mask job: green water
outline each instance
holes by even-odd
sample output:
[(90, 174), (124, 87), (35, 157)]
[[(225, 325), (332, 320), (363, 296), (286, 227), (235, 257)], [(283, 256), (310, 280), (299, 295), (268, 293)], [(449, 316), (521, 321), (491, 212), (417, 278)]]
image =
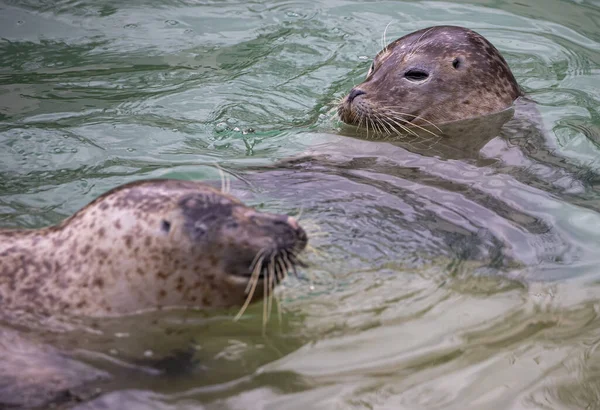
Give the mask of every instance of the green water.
[[(298, 214), (313, 234), (302, 281), (291, 278), (283, 285), (281, 323), (275, 312), (263, 335), (261, 305), (256, 306), (238, 323), (231, 320), (236, 311), (169, 315), (158, 327), (139, 319), (116, 321), (101, 337), (81, 336), (78, 357), (110, 369), (116, 381), (96, 400), (78, 407), (84, 409), (600, 409), (600, 250), (599, 152), (600, 132), (600, 2), (579, 0), (435, 2), (287, 1), (54, 1), (29, 0), (0, 3), (0, 225), (12, 227), (39, 227), (60, 221), (109, 188), (138, 178), (161, 177), (218, 180), (217, 164), (233, 173), (232, 192), (248, 203), (270, 211)], [(537, 104), (541, 129), (533, 139), (530, 130), (490, 140), (476, 155), (457, 158), (412, 151), (409, 147), (355, 140), (343, 135), (332, 113), (333, 102), (364, 78), (388, 23), (388, 40), (434, 24), (464, 25), (483, 34), (503, 53), (520, 84)], [(192, 341), (196, 346), (197, 369), (182, 377), (160, 377), (128, 373), (122, 361)], [(257, 173), (249, 169), (309, 151), (335, 156), (331, 163)]]

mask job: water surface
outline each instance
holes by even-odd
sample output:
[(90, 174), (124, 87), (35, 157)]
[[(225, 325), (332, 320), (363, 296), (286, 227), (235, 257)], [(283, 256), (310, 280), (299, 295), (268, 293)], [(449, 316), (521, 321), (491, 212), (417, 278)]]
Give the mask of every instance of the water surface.
[[(600, 407), (599, 309), (600, 215), (599, 191), (600, 91), (600, 2), (563, 0), (439, 2), (283, 1), (46, 1), (3, 1), (0, 6), (0, 224), (11, 227), (39, 227), (58, 222), (110, 188), (137, 179), (155, 177), (219, 180), (216, 163), (232, 173), (233, 194), (262, 209), (299, 216), (313, 234), (302, 279), (289, 278), (281, 291), (281, 320), (275, 312), (263, 333), (261, 304), (253, 306), (240, 322), (232, 322), (234, 312), (174, 313), (161, 318), (126, 319), (104, 324), (101, 336), (78, 336), (77, 357), (109, 370), (116, 379), (99, 398), (78, 408), (237, 409), (588, 409)], [(425, 150), (408, 145), (358, 140), (345, 134), (333, 115), (334, 102), (364, 78), (388, 23), (387, 40), (433, 24), (465, 25), (484, 35), (502, 52), (528, 96), (536, 102), (538, 126), (509, 129), (472, 150), (449, 150), (438, 143)], [(134, 373), (124, 364), (193, 344), (197, 366), (184, 375), (166, 376)], [(323, 157), (261, 172), (255, 169), (305, 152)]]

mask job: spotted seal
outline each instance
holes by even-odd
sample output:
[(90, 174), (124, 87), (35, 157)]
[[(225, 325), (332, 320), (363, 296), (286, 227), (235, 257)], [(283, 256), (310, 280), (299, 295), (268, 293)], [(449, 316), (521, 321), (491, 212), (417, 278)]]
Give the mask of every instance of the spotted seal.
[[(287, 271), (296, 269), (298, 253), (304, 249), (308, 240), (305, 232), (292, 217), (255, 211), (235, 198), (201, 182), (158, 179), (134, 182), (120, 186), (104, 194), (58, 225), (36, 230), (0, 230), (0, 321), (23, 326), (22, 315), (36, 317), (96, 318), (117, 316), (166, 307), (193, 307), (198, 308), (239, 306), (270, 291)], [(108, 375), (72, 359), (50, 346), (37, 343), (32, 335), (22, 335), (14, 330), (0, 328), (0, 356), (6, 357), (0, 366), (0, 406), (38, 406), (73, 399), (73, 392), (92, 381), (106, 379)], [(247, 295), (247, 284), (254, 283), (253, 294)]]
[(523, 93), (516, 81), (506, 61), (495, 47), (481, 35), (469, 29), (455, 26), (435, 26), (413, 32), (394, 41), (377, 54), (364, 82), (353, 88), (342, 100), (338, 106), (338, 114), (342, 122), (371, 130), (375, 133), (391, 134), (398, 131), (448, 123), (486, 115), (507, 109)]
[(307, 244), (307, 235), (292, 217), (259, 212), (242, 204), (239, 200), (200, 182), (159, 179), (130, 183), (109, 191), (57, 226), (36, 230), (0, 230), (0, 297), (3, 311), (35, 311), (44, 314), (93, 317), (117, 315), (170, 306), (211, 307), (225, 307), (238, 305), (246, 299), (245, 290), (257, 258), (261, 258), (264, 274), (271, 263), (291, 269), (297, 261), (296, 256)]

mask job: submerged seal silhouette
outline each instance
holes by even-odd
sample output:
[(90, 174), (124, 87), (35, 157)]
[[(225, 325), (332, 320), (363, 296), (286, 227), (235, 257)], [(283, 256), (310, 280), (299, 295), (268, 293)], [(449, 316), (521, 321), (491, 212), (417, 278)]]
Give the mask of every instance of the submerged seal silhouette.
[[(176, 180), (146, 180), (123, 185), (106, 193), (57, 226), (35, 230), (0, 230), (0, 300), (3, 316), (12, 311), (35, 312), (39, 314), (97, 317), (134, 313), (138, 311), (172, 306), (191, 307), (224, 307), (241, 305), (246, 298), (246, 288), (252, 273), (258, 281), (268, 280), (272, 287), (288, 269), (295, 269), (297, 253), (307, 245), (307, 235), (292, 217), (259, 212), (243, 204), (235, 198), (199, 182)], [(276, 278), (267, 277), (267, 272), (277, 272)], [(260, 296), (263, 286), (257, 286), (256, 297)], [(259, 264), (262, 272), (254, 269)]]
[(353, 88), (338, 106), (338, 114), (341, 120), (348, 124), (369, 129), (375, 133), (389, 134), (404, 131), (409, 127), (418, 128), (473, 118), (501, 111), (511, 106), (516, 99), (523, 94), (504, 58), (490, 42), (476, 32), (462, 27), (450, 26), (435, 26), (411, 33), (394, 41), (377, 54), (364, 82)]

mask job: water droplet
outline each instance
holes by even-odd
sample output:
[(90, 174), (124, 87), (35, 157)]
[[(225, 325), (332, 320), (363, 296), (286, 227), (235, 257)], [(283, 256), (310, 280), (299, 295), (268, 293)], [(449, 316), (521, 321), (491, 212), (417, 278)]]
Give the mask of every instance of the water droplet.
[(134, 23), (129, 23), (131, 24), (126, 24), (124, 27), (124, 28), (129, 29), (134, 29), (138, 27), (138, 25)]
[(215, 130), (218, 133), (220, 133), (226, 130), (227, 128), (227, 124), (223, 122), (221, 122), (217, 124), (216, 123)]
[(233, 131), (238, 132), (240, 132), (240, 128), (239, 127), (235, 127), (233, 130)]
[(173, 20), (166, 20), (165, 22), (166, 24), (171, 26), (175, 26), (179, 24), (177, 21)]
[(129, 337), (129, 333), (125, 332), (118, 332), (114, 334), (116, 336), (114, 337), (120, 338), (124, 338)]
[(230, 125), (234, 125), (238, 122), (237, 119), (233, 118), (228, 118), (226, 121), (226, 123)]
[(72, 148), (71, 151), (71, 153), (77, 153), (78, 151), (78, 149), (76, 148)]
[(194, 32), (193, 29), (187, 29), (183, 32), (186, 34), (190, 34)]
[(362, 55), (363, 56), (359, 56), (358, 59), (360, 60), (367, 61), (365, 60), (370, 60), (370, 57)]
[(118, 355), (118, 350), (113, 348), (114, 349), (110, 349), (109, 352), (112, 355)]
[(128, 152), (134, 152), (135, 150), (136, 149), (130, 147), (126, 149)]
[(60, 148), (54, 148), (54, 153), (61, 153), (62, 151), (62, 149)]
[(147, 357), (151, 357), (153, 356), (153, 352), (151, 350), (147, 350), (144, 352), (144, 356)]
[(291, 17), (299, 17), (299, 14), (291, 11), (287, 11), (289, 12), (286, 12), (286, 16)]
[(309, 288), (311, 291), (314, 291), (315, 289), (314, 285), (310, 285)]
[(24, 24), (24, 21), (23, 20), (19, 20), (15, 23), (18, 25), (19, 25), (19, 26)]

